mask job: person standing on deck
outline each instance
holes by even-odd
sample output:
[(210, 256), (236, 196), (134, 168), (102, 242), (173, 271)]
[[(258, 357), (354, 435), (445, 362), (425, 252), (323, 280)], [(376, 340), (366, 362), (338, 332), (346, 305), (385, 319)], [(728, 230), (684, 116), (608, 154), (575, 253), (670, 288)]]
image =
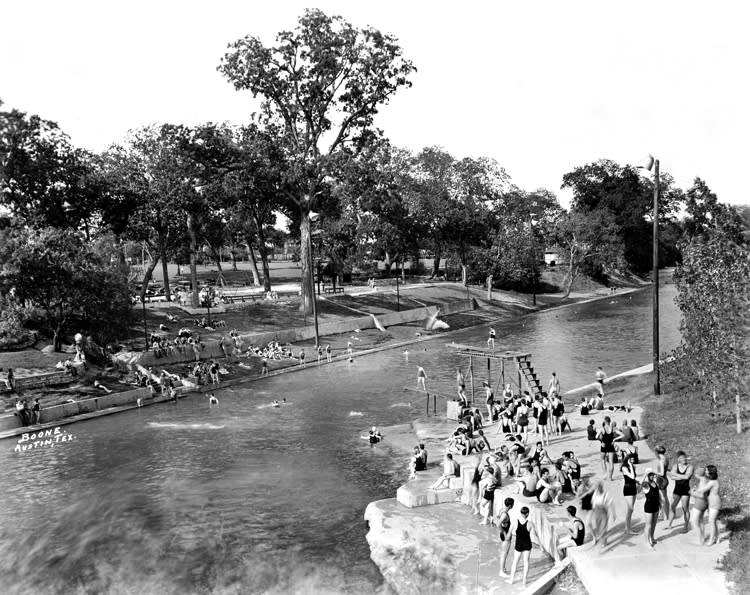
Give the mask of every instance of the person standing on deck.
[(417, 389), (421, 388), (426, 391), (426, 387), (425, 383), (426, 377), (426, 373), (423, 367), (418, 366), (417, 379)]

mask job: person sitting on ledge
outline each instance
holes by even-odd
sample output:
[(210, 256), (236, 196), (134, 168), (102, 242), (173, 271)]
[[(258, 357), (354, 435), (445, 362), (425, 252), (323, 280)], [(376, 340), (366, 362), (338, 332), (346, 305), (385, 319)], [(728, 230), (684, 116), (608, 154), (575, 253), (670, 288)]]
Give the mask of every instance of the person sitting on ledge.
[(454, 461), (451, 453), (446, 453), (443, 465), (443, 475), (429, 488), (432, 490), (436, 490), (443, 486), (444, 482), (449, 484), (451, 477), (460, 477), (460, 467), (456, 461)]
[(94, 380), (93, 385), (95, 388), (100, 389), (102, 390), (108, 394), (112, 393), (113, 391), (102, 384), (97, 380)]
[(593, 441), (597, 440), (597, 430), (595, 426), (595, 421), (592, 419), (587, 427), (587, 437), (589, 441)]

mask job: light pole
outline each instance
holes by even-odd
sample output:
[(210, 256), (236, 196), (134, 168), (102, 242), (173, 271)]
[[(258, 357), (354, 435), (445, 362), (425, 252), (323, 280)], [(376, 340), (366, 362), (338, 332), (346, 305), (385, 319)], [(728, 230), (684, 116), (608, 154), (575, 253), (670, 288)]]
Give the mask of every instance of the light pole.
[(652, 320), (653, 326), (652, 333), (653, 347), (654, 395), (661, 395), (660, 378), (659, 355), (659, 305), (658, 294), (659, 284), (658, 267), (659, 263), (658, 226), (658, 213), (660, 194), (660, 179), (659, 160), (650, 155), (644, 164), (637, 167), (651, 171), (653, 167), (654, 175), (653, 221), (652, 267), (653, 287), (652, 297), (653, 299), (652, 308)]
[(400, 312), (400, 303), (399, 284), (399, 279), (397, 275), (396, 279), (396, 283), (397, 303), (397, 311)]
[[(308, 249), (310, 285), (312, 300), (312, 310), (314, 321), (315, 343), (316, 349), (319, 345), (319, 332), (317, 310), (317, 302), (315, 293), (314, 270), (313, 271), (314, 261), (312, 247), (312, 229), (308, 234)], [(313, 222), (319, 219), (319, 215), (316, 213), (310, 212), (309, 216), (311, 227)]]

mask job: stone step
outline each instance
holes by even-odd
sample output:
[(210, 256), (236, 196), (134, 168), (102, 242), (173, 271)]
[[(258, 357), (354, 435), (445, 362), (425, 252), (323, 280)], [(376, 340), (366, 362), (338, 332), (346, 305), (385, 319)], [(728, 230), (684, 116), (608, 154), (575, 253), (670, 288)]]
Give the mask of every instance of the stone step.
[(437, 478), (424, 479), (426, 480), (419, 479), (410, 481), (398, 488), (396, 495), (397, 501), (404, 506), (410, 508), (455, 502), (460, 496), (462, 491), (460, 482), (462, 478), (455, 478), (451, 480), (451, 484), (459, 486), (456, 488), (442, 488), (437, 490), (433, 490), (428, 486), (432, 485)]

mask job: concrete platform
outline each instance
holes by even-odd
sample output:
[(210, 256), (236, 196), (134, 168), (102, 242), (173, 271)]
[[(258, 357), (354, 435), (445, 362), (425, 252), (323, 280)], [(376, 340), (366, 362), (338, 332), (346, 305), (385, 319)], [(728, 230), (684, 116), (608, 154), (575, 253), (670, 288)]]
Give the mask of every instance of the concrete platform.
[[(410, 592), (458, 594), (514, 594), (523, 592), (521, 566), (517, 572), (515, 585), (510, 586), (499, 575), (498, 535), (496, 527), (480, 525), (478, 517), (472, 516), (468, 508), (458, 503), (454, 503), (406, 509), (393, 499), (371, 502), (364, 515), (371, 528), (367, 538), (374, 560), (387, 580), (393, 584), (413, 586)], [(553, 560), (535, 547), (531, 556), (528, 582), (529, 586), (553, 567)], [(506, 569), (510, 569), (513, 555), (511, 551)]]

